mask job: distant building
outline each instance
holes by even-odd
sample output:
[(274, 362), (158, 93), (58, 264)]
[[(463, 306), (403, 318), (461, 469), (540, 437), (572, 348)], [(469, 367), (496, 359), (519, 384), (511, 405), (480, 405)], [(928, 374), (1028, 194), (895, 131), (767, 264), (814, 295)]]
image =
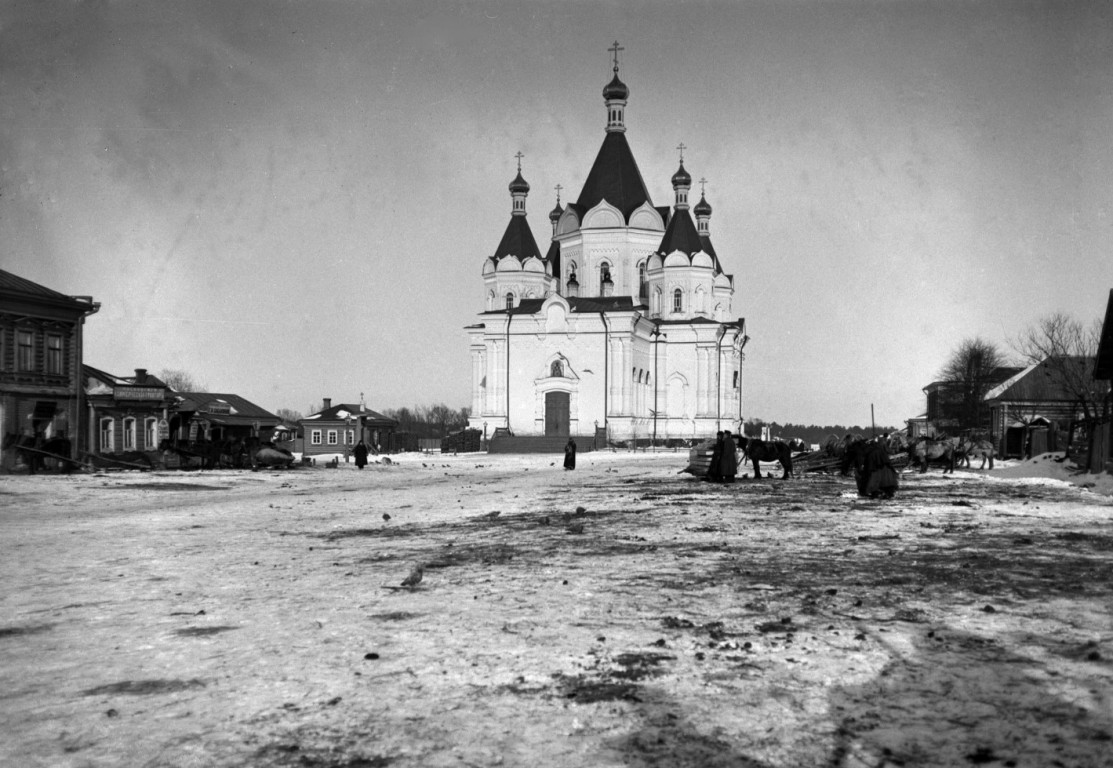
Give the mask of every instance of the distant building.
[(1105, 382), (1106, 394), (1102, 407), (1100, 426), (1095, 435), (1094, 455), (1092, 461), (1091, 470), (1096, 471), (1102, 469), (1113, 474), (1113, 390), (1109, 387), (1113, 379), (1113, 290), (1111, 289), (1095, 361), (1094, 376), (1096, 380)]
[[(928, 434), (934, 435), (941, 434), (957, 435), (977, 432), (988, 433), (990, 429), (990, 410), (984, 399), (985, 393), (1024, 369), (1020, 367), (1001, 366), (993, 369), (982, 381), (974, 383), (955, 381), (935, 381), (923, 388), (926, 397), (927, 409), (923, 416), (911, 421), (918, 422), (911, 435)], [(971, 390), (975, 385), (983, 397), (978, 397), (975, 391), (971, 397)]]
[[(85, 318), (97, 312), (100, 305), (87, 296), (69, 296), (0, 269), (0, 425), (6, 446), (23, 437), (45, 441), (68, 457), (74, 457), (82, 441), (84, 429), (82, 425), (83, 395), (82, 388), (83, 334)], [(12, 470), (23, 461), (18, 451), (7, 449), (0, 456), (0, 470)]]
[(174, 392), (175, 401), (169, 421), (169, 438), (178, 445), (186, 445), (202, 441), (219, 443), (229, 440), (242, 440), (249, 445), (261, 441), (270, 441), (274, 430), (282, 422), (279, 417), (238, 395), (224, 393)]
[(1069, 430), (1083, 421), (1084, 415), (1077, 396), (1063, 379), (1068, 374), (1073, 381), (1092, 378), (1094, 360), (1082, 357), (1064, 357), (1044, 360), (1021, 370), (986, 393), (984, 400), (992, 413), (990, 435), (1002, 457), (1021, 457), (1065, 449)]
[(169, 421), (172, 409), (177, 403), (175, 395), (162, 380), (143, 369), (136, 369), (132, 377), (119, 377), (85, 364), (83, 371), (88, 423), (87, 437), (84, 449), (87, 453), (110, 459), (117, 458), (122, 454), (145, 453), (152, 462), (158, 461), (160, 444), (169, 437)]
[(389, 453), (395, 450), (394, 436), (398, 426), (397, 421), (370, 409), (362, 404), (344, 404), (332, 405), (331, 398), (324, 398), (322, 410), (299, 421), (303, 437), (303, 455), (307, 457), (318, 455), (344, 453), (351, 450), (360, 439), (374, 451)]
[(744, 320), (733, 316), (734, 277), (725, 273), (710, 239), (711, 207), (704, 196), (692, 207), (689, 198), (693, 180), (684, 165), (682, 144), (679, 168), (672, 176), (673, 206), (655, 206), (627, 140), (624, 113), (630, 91), (618, 76), (617, 44), (613, 79), (604, 87), (605, 137), (576, 201), (562, 207), (559, 200), (548, 216), (552, 241), (542, 253), (525, 216), (529, 187), (520, 170), (509, 186), (512, 207), (510, 220), (496, 248), (481, 262), (486, 304), (477, 324), (467, 327), (472, 361), (472, 398), (469, 427), (485, 432), (551, 438), (558, 447), (570, 435), (602, 439), (690, 438), (712, 434), (719, 428), (739, 428), (742, 418), (741, 350), (747, 340)]

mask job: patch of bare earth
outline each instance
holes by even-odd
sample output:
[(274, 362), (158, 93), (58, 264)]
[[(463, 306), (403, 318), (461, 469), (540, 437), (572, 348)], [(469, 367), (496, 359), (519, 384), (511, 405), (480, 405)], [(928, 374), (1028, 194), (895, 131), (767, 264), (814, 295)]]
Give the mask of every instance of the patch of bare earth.
[[(976, 473), (909, 475), (894, 501), (859, 500), (850, 479), (824, 476), (711, 485), (678, 474), (685, 456), (584, 456), (573, 473), (546, 457), (404, 458), (391, 467), (275, 472), (157, 473), (5, 478), (0, 505), (0, 764), (24, 766), (688, 766), (1110, 766), (1113, 756), (1113, 503), (1068, 485), (997, 481)], [(425, 565), (421, 584), (403, 589), (400, 582), (417, 562)]]

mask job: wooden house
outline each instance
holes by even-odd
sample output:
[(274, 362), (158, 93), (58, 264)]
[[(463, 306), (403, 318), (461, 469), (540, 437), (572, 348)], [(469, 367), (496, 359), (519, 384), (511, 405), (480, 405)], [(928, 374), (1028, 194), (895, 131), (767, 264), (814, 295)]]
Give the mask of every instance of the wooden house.
[(172, 391), (162, 380), (143, 369), (135, 369), (134, 376), (126, 377), (115, 376), (85, 364), (83, 371), (88, 424), (86, 441), (82, 449), (97, 463), (104, 463), (108, 466), (133, 464), (145, 458), (152, 463), (158, 463), (160, 444), (169, 437), (170, 410), (177, 402)]
[(1065, 450), (1069, 435), (1076, 425), (1083, 421), (1084, 414), (1077, 397), (1067, 385), (1065, 379), (1089, 376), (1095, 361), (1084, 357), (1063, 357), (1048, 359), (1023, 369), (986, 393), (985, 398), (991, 414), (991, 436), (1002, 458), (1033, 456), (1044, 452)]
[(322, 410), (300, 420), (303, 438), (303, 456), (310, 457), (326, 454), (347, 454), (360, 439), (374, 452), (388, 453), (396, 451), (394, 436), (398, 426), (398, 422), (361, 404), (344, 404), (332, 405), (331, 398), (324, 398)]

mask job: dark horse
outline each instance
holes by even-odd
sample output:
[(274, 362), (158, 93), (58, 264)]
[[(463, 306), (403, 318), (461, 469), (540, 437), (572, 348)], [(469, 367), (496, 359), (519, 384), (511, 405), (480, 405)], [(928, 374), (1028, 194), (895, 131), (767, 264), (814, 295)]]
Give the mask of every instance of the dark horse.
[(36, 474), (38, 470), (44, 467), (43, 462), (45, 458), (53, 458), (60, 461), (66, 472), (71, 472), (75, 464), (71, 457), (71, 444), (68, 438), (58, 436), (44, 439), (13, 433), (7, 433), (4, 438), (2, 445), (3, 449), (15, 449), (21, 456), (30, 474)]
[(749, 458), (754, 467), (754, 479), (761, 479), (759, 461), (771, 462), (776, 461), (780, 463), (784, 471), (783, 478), (793, 477), (792, 452), (788, 443), (777, 441), (764, 441), (759, 439), (740, 436), (738, 442), (745, 458)]

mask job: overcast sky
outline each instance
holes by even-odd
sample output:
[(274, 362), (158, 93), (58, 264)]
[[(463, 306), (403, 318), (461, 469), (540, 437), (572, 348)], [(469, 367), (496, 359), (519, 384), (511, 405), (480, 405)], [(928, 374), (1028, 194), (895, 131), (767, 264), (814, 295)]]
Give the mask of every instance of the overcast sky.
[(978, 335), (1002, 345), (1041, 316), (1062, 309), (1086, 320), (1103, 315), (1113, 273), (1113, 2), (830, 0), (819, 2), (314, 2), (153, 0), (77, 2), (0, 2), (0, 266), (64, 293), (91, 295), (103, 308), (86, 322), (85, 362), (123, 376), (135, 368), (187, 370), (212, 391), (237, 392), (265, 408), (305, 410), (325, 397), (380, 409), (417, 404), (470, 405), (470, 363), (464, 331), (484, 305), (480, 268), (508, 224), (516, 152), (521, 151), (530, 224), (544, 250), (557, 183), (574, 201), (604, 137), (603, 87), (612, 76), (610, 44), (621, 42), (621, 77), (630, 89), (626, 134), (656, 206), (670, 204), (680, 141), (693, 179), (706, 178), (713, 240), (725, 270), (735, 276), (734, 313), (747, 321), (745, 416), (817, 424), (869, 424), (871, 403), (880, 424), (897, 424), (924, 411), (923, 391), (962, 338)]

